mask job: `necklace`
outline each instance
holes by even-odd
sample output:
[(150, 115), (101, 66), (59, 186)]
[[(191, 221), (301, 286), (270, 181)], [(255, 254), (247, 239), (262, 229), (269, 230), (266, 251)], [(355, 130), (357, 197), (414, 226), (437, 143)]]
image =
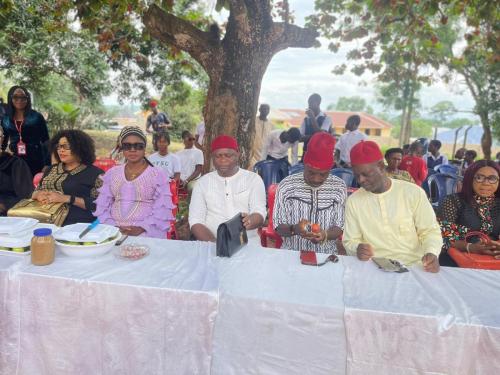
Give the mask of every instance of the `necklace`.
[(131, 180), (133, 180), (137, 178), (144, 170), (145, 169), (144, 167), (145, 163), (144, 160), (143, 160), (138, 170), (136, 171), (132, 171), (128, 163), (125, 168), (127, 173)]

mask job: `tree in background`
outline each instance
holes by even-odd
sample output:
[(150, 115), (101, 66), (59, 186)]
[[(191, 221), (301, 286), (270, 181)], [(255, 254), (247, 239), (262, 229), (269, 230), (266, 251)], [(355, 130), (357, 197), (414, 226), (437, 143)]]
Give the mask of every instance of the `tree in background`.
[[(368, 70), (376, 74), (379, 82), (388, 85), (388, 91), (396, 92), (400, 99), (398, 106), (402, 108), (402, 127), (400, 142), (406, 142), (411, 134), (411, 118), (415, 97), (420, 85), (432, 82), (440, 66), (446, 66), (452, 71), (462, 75), (476, 103), (474, 111), (480, 118), (484, 131), (482, 146), (485, 157), (489, 158), (491, 151), (491, 129), (500, 126), (498, 88), (500, 84), (498, 45), (500, 31), (498, 26), (499, 12), (498, 2), (489, 0), (474, 0), (470, 1), (454, 0), (439, 1), (435, 0), (385, 0), (369, 1), (347, 0), (316, 0), (317, 15), (310, 18), (310, 24), (320, 28), (323, 35), (333, 40), (328, 47), (336, 53), (342, 43), (356, 40), (357, 44), (346, 56), (356, 64), (350, 70), (359, 76)], [(342, 75), (346, 68), (345, 63), (333, 72)], [(465, 48), (459, 47), (465, 41)]]
[(0, 71), (4, 72), (7, 78), (16, 83), (28, 87), (33, 94), (35, 101), (42, 100), (47, 93), (46, 87), (55, 75), (62, 77), (69, 82), (80, 100), (100, 101), (103, 95), (110, 94), (110, 85), (108, 79), (108, 66), (101, 53), (97, 51), (95, 42), (91, 33), (81, 30), (74, 30), (67, 15), (60, 13), (57, 6), (58, 2), (49, 0), (19, 0), (15, 2), (4, 1), (0, 13), (0, 28), (2, 32), (0, 36)]
[(352, 112), (363, 112), (371, 114), (373, 113), (373, 108), (367, 104), (365, 99), (359, 96), (345, 97), (342, 96), (338, 99), (336, 104), (332, 104), (328, 105), (327, 110), (347, 111)]
[[(329, 47), (333, 52), (337, 52), (341, 44), (358, 41), (347, 54), (347, 59), (354, 63), (350, 71), (357, 75), (363, 75), (367, 70), (377, 75), (377, 79), (382, 85), (381, 96), (388, 95), (385, 103), (401, 111), (401, 123), (400, 143), (408, 143), (411, 133), (411, 119), (417, 99), (417, 94), (422, 84), (431, 84), (432, 76), (428, 68), (438, 66), (438, 60), (442, 53), (442, 46), (425, 18), (433, 10), (429, 7), (430, 1), (422, 2), (418, 0), (395, 1), (317, 0), (316, 4), (317, 14), (309, 18), (310, 24), (319, 28), (324, 36), (332, 40)], [(343, 63), (334, 70), (334, 74), (343, 74), (348, 66)]]
[[(500, 18), (498, 2), (489, 0), (473, 0), (471, 1), (447, 1), (440, 6), (440, 10), (452, 17), (458, 18), (458, 22), (453, 25), (453, 31), (457, 35), (456, 42), (452, 44), (444, 58), (444, 63), (451, 72), (457, 73), (462, 76), (475, 102), (474, 113), (479, 117), (483, 130), (481, 145), (485, 158), (491, 159), (492, 132), (497, 132), (500, 140), (500, 57), (499, 53), (500, 29)], [(460, 45), (465, 41), (465, 46)]]

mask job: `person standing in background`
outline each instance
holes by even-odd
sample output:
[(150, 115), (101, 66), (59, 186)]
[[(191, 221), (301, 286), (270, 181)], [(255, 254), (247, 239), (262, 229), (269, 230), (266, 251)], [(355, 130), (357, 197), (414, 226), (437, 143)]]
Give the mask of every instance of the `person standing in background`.
[(169, 152), (168, 148), (170, 144), (170, 138), (168, 132), (164, 130), (158, 132), (155, 140), (158, 151), (154, 153), (147, 158), (150, 163), (154, 166), (159, 168), (165, 172), (166, 176), (178, 182), (180, 181), (181, 163), (177, 155)]
[(256, 120), (255, 125), (255, 136), (252, 147), (252, 156), (250, 166), (253, 167), (257, 162), (261, 160), (261, 154), (263, 147), (264, 143), (273, 129), (273, 125), (267, 118), (270, 112), (270, 106), (267, 104), (261, 104), (259, 108), (259, 115)]
[(332, 126), (332, 120), (325, 113), (321, 111), (320, 107), (322, 98), (319, 94), (316, 93), (311, 95), (308, 99), (308, 107), (306, 110), (306, 116), (303, 121), (301, 125), (300, 129), (302, 136), (302, 141), (304, 142), (303, 149), (303, 157), (307, 149), (307, 145), (311, 136), (317, 132), (324, 131), (330, 133)]
[(146, 126), (146, 133), (153, 133), (153, 143), (154, 151), (158, 151), (157, 146), (156, 137), (157, 139), (157, 133), (161, 131), (168, 131), (172, 126), (168, 117), (167, 114), (158, 110), (158, 104), (154, 99), (150, 103), (152, 113), (147, 117)]
[(350, 150), (359, 142), (367, 139), (366, 135), (358, 130), (361, 120), (360, 115), (351, 115), (347, 120), (345, 127), (347, 131), (346, 133), (341, 135), (339, 141), (336, 145), (335, 150), (336, 160), (340, 160), (340, 166), (350, 168)]
[(423, 159), (426, 163), (428, 170), (434, 170), (434, 168), (440, 165), (448, 164), (448, 160), (446, 156), (440, 153), (439, 151), (442, 145), (442, 143), (438, 140), (435, 139), (430, 141), (429, 145), (428, 154), (424, 155)]
[(4, 139), (1, 146), (2, 151), (6, 149), (8, 144), (11, 152), (15, 155), (23, 159), (28, 165), (33, 176), (42, 171), (43, 167), (50, 164), (50, 159), (48, 151), (48, 145), (49, 135), (46, 121), (42, 114), (32, 109), (31, 96), (26, 88), (19, 86), (12, 86), (8, 93), (8, 100), (6, 113), (2, 119), (2, 127), (4, 131)]
[(192, 191), (195, 182), (201, 175), (202, 169), (204, 162), (204, 157), (203, 152), (194, 146), (195, 138), (189, 131), (185, 130), (181, 133), (185, 148), (175, 154), (180, 161), (181, 168), (180, 179), (181, 186), (185, 188), (188, 192)]

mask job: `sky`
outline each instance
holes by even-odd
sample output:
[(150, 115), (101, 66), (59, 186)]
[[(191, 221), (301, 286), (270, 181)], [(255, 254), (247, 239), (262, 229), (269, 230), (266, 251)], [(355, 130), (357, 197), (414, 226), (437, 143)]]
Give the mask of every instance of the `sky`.
[[(326, 48), (328, 43), (323, 40), (322, 47), (309, 49), (287, 49), (277, 54), (271, 62), (264, 77), (261, 90), (260, 101), (269, 103), (273, 108), (306, 108), (308, 94), (315, 92), (319, 93), (323, 99), (322, 105), (325, 109), (330, 103), (336, 103), (340, 96), (361, 96), (373, 107), (380, 110), (380, 106), (376, 102), (374, 86), (376, 82), (373, 76), (366, 74), (360, 77), (346, 71), (344, 75), (335, 75), (331, 72), (335, 66), (346, 62), (349, 69), (345, 55), (349, 50), (348, 45), (341, 48), (338, 53), (333, 53)], [(472, 97), (464, 86), (457, 81), (449, 85), (438, 82), (429, 87), (424, 87), (420, 93), (423, 110), (431, 107), (440, 101), (447, 100), (452, 101), (456, 107), (465, 110), (471, 110), (474, 104)], [(294, 10), (296, 18), (296, 24), (302, 26), (306, 16), (314, 13), (314, 0), (290, 0), (290, 8)]]
[[(376, 82), (373, 76), (368, 74), (358, 77), (348, 72), (341, 76), (335, 75), (331, 72), (335, 66), (347, 62), (345, 55), (350, 49), (348, 45), (344, 46), (335, 54), (329, 51), (327, 47), (328, 42), (323, 40), (322, 47), (318, 48), (303, 49), (295, 48), (282, 51), (275, 56), (268, 67), (261, 86), (260, 103), (268, 103), (273, 108), (287, 108), (298, 109), (307, 107), (307, 99), (310, 94), (316, 92), (323, 97), (322, 107), (326, 109), (327, 105), (336, 103), (340, 96), (362, 96), (370, 106), (374, 107), (377, 112), (383, 110), (376, 100), (374, 87)], [(441, 82), (437, 82), (431, 86), (422, 88), (420, 95), (423, 113), (439, 101), (448, 100), (453, 102), (456, 108), (463, 110), (472, 110), (474, 103), (466, 87), (457, 81), (447, 86)], [(314, 12), (314, 0), (289, 0), (290, 7), (294, 12), (296, 24), (302, 26), (304, 22), (304, 18)], [(215, 0), (207, 0), (215, 18), (220, 20), (226, 15), (215, 12), (214, 7)], [(109, 97), (105, 99), (105, 104), (116, 104), (116, 97)], [(460, 116), (465, 117), (465, 113)]]

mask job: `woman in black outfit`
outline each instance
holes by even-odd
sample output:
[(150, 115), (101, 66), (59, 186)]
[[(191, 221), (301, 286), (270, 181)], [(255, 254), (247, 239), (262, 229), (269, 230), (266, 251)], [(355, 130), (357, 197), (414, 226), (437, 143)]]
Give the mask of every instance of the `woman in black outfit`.
[(32, 109), (31, 104), (31, 98), (29, 93), (24, 87), (18, 86), (13, 86), (8, 93), (8, 100), (6, 112), (2, 119), (2, 125), (4, 132), (4, 138), (1, 148), (4, 151), (9, 143), (9, 148), (12, 153), (27, 162), (33, 176), (37, 173), (41, 171), (44, 166), (50, 163), (47, 151), (47, 144), (49, 137), (47, 125), (43, 116), (38, 112)]
[[(500, 168), (497, 163), (489, 160), (480, 160), (470, 166), (465, 173), (461, 192), (447, 196), (440, 205), (438, 216), (444, 241), (444, 247), (439, 259), (442, 266), (456, 266), (456, 264), (447, 253), (448, 248), (453, 247), (461, 251), (466, 251), (473, 253), (492, 255), (500, 259), (500, 195), (499, 182)], [(489, 237), (491, 242), (487, 243), (481, 240), (477, 235), (465, 241), (466, 234), (474, 231), (480, 231)]]
[(32, 198), (45, 204), (59, 202), (68, 204), (69, 212), (63, 225), (85, 222), (92, 222), (95, 218), (92, 213), (95, 209), (94, 201), (98, 194), (97, 190), (102, 184), (102, 180), (98, 177), (105, 172), (92, 165), (95, 160), (95, 149), (94, 142), (90, 136), (79, 130), (64, 130), (57, 133), (50, 141), (50, 149), (58, 163), (51, 166), (46, 170), (39, 185), (33, 194)]
[[(32, 177), (28, 165), (21, 159), (7, 152), (0, 151), (0, 216), (5, 216), (7, 211), (20, 200), (31, 196), (33, 189)], [(3, 131), (0, 126), (0, 144), (3, 139)]]

